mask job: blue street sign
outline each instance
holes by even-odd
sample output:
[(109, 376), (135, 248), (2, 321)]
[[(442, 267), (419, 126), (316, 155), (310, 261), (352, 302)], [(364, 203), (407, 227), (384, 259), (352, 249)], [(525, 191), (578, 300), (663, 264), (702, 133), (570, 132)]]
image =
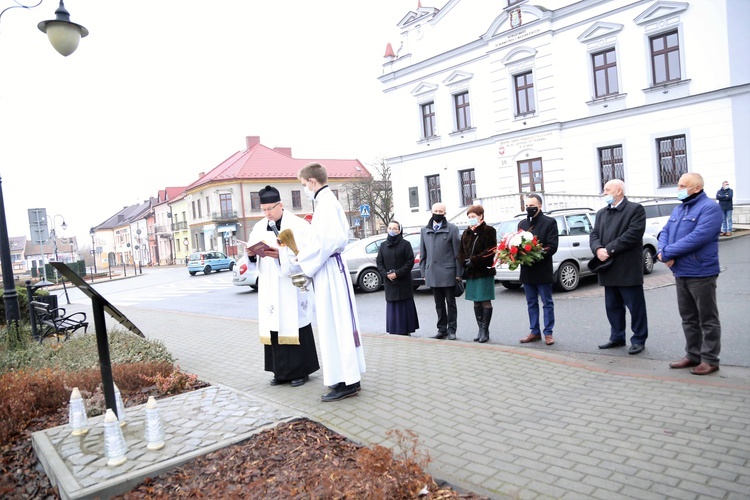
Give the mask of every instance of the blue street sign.
[(354, 218), (353, 221), (353, 227), (360, 227), (360, 219), (358, 218)]
[(370, 216), (370, 206), (367, 204), (362, 204), (359, 208), (361, 217), (366, 218)]

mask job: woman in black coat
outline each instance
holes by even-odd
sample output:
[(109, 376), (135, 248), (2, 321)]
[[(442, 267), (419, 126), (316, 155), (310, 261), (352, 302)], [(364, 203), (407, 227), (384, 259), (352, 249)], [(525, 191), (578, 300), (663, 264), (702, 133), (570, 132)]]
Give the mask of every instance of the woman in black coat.
[(494, 276), (496, 272), (493, 264), (497, 242), (495, 228), (486, 224), (484, 220), (484, 208), (479, 205), (473, 205), (467, 211), (469, 226), (461, 236), (460, 248), (457, 258), (464, 266), (464, 277), (466, 281), (465, 299), (474, 301), (474, 310), (478, 328), (478, 334), (474, 340), (483, 343), (489, 341), (489, 327), (493, 312), (492, 302), (495, 298)]
[(417, 312), (413, 297), (413, 284), (411, 276), (411, 272), (414, 265), (414, 254), (410, 243), (403, 239), (401, 225), (395, 221), (391, 221), (388, 226), (388, 236), (386, 241), (380, 245), (376, 261), (379, 272), (385, 278), (384, 285), (387, 304), (386, 319), (386, 331), (391, 334), (408, 335), (416, 331), (419, 327)]

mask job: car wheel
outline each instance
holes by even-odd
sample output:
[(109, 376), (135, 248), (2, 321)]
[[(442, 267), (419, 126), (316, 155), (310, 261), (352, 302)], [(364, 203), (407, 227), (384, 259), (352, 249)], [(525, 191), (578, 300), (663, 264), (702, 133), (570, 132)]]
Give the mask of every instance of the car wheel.
[(232, 271), (235, 265), (235, 263), (234, 262), (230, 262), (229, 267), (229, 271)]
[(504, 288), (514, 290), (514, 289), (518, 289), (522, 287), (522, 284), (508, 281), (501, 281), (500, 283)]
[(212, 269), (211, 267), (207, 265), (204, 269), (203, 271), (205, 275), (207, 275), (211, 273)]
[(379, 290), (382, 284), (382, 280), (379, 272), (375, 269), (367, 269), (361, 273), (358, 279), (358, 287), (363, 291), (369, 293)]
[(250, 286), (252, 289), (257, 291), (258, 287), (258, 282), (257, 277), (253, 285), (252, 283)]
[(575, 290), (579, 283), (579, 277), (580, 279), (579, 271), (575, 264), (569, 262), (565, 262), (558, 268), (556, 282), (558, 287), (562, 290), (567, 292)]
[(189, 271), (189, 273), (191, 276), (195, 276), (197, 272), (195, 271)]
[(653, 272), (654, 264), (654, 253), (649, 247), (643, 247), (643, 252), (644, 274), (650, 274)]

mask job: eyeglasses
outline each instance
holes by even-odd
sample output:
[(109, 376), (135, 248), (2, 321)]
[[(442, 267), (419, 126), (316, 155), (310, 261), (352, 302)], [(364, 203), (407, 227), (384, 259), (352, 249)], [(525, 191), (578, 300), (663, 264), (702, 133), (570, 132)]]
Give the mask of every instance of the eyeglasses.
[(270, 207), (266, 208), (261, 208), (262, 211), (267, 213), (270, 212), (280, 204), (280, 202), (277, 202), (277, 203)]

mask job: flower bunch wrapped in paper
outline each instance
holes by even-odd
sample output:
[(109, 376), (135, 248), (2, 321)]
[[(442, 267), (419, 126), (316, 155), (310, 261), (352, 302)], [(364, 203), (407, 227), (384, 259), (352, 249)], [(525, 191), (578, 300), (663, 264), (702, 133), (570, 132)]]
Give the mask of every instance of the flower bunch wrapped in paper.
[(496, 251), (494, 266), (506, 264), (510, 270), (515, 270), (521, 265), (530, 265), (544, 258), (545, 251), (535, 235), (527, 231), (520, 230), (515, 233), (509, 233), (499, 242)]

